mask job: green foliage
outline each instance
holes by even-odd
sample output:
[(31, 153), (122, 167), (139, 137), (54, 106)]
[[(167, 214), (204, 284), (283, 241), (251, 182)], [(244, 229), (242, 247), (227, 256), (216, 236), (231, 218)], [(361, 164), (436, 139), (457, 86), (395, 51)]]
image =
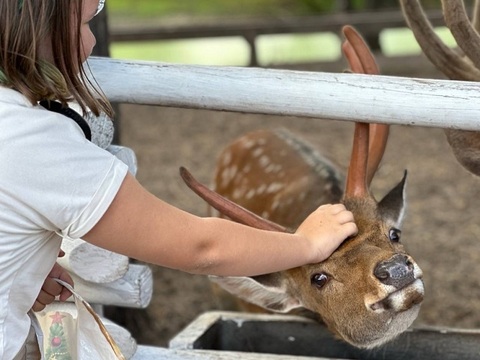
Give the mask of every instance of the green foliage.
[(332, 0), (301, 0), (300, 3), (302, 3), (309, 12), (314, 13), (322, 13), (324, 12), (333, 10), (335, 6), (336, 1)]
[(301, 4), (301, 2), (293, 0), (238, 0), (236, 1), (220, 0), (137, 0), (133, 1), (129, 0), (109, 0), (108, 5), (109, 11), (115, 14), (145, 17), (172, 15), (197, 15), (201, 16), (230, 15), (271, 15), (275, 16), (288, 13), (295, 14), (300, 14), (305, 13), (306, 9)]

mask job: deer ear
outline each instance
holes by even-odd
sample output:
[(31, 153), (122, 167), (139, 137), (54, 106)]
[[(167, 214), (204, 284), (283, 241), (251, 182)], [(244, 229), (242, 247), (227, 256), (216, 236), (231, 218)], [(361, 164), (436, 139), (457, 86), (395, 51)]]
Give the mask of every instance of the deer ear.
[(406, 185), (407, 172), (405, 169), (404, 175), (402, 179), (380, 202), (378, 206), (379, 208), (379, 212), (386, 221), (391, 221), (394, 226), (400, 228), (402, 223), (405, 211), (406, 203), (405, 189)]
[(285, 280), (282, 279), (281, 273), (273, 273), (254, 277), (222, 277), (210, 276), (210, 280), (216, 283), (221, 287), (232, 294), (246, 301), (274, 312), (285, 313), (291, 310), (302, 306), (299, 300), (288, 294)]

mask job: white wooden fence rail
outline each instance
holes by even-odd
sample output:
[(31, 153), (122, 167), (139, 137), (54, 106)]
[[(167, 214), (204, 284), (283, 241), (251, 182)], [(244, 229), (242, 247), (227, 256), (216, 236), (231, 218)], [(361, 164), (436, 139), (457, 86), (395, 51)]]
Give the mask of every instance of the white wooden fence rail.
[[(236, 112), (296, 116), (337, 120), (374, 122), (407, 125), (459, 128), (469, 130), (480, 130), (480, 85), (475, 83), (352, 74), (320, 73), (252, 68), (175, 65), (173, 64), (114, 60), (105, 58), (91, 58), (88, 63), (95, 78), (109, 99), (114, 102), (232, 111)], [(152, 295), (152, 274), (147, 266), (129, 264), (128, 258), (98, 248), (79, 240), (64, 244), (66, 255), (62, 263), (74, 276), (77, 290), (87, 301), (101, 305), (107, 304), (139, 308), (147, 307)], [(127, 331), (106, 320), (127, 358), (144, 359), (154, 356), (167, 359), (185, 358), (185, 353), (179, 354), (172, 350), (139, 346), (138, 351), (135, 341)], [(136, 173), (136, 160), (133, 151), (126, 159), (132, 173)], [(214, 355), (191, 353), (192, 359), (207, 359)]]
[(116, 102), (232, 111), (237, 112), (311, 117), (336, 120), (359, 121), (422, 126), (459, 128), (469, 130), (480, 130), (480, 84), (468, 82), (365, 75), (341, 73), (321, 73), (298, 71), (232, 67), (196, 66), (161, 63), (116, 60), (103, 58), (92, 58), (89, 62), (92, 72), (109, 99)]

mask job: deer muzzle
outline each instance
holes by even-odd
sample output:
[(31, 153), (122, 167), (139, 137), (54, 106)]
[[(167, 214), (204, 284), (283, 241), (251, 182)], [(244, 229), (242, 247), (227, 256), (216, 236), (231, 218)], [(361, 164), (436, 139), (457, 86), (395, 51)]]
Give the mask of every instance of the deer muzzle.
[(410, 261), (408, 257), (404, 255), (397, 254), (390, 259), (386, 261), (380, 262), (376, 267), (374, 271), (375, 277), (382, 283), (386, 285), (390, 285), (395, 287), (396, 289), (400, 289), (408, 285), (416, 280), (414, 270), (414, 264)]
[(389, 311), (400, 312), (408, 310), (416, 305), (419, 305), (423, 300), (424, 292), (423, 275), (421, 270), (413, 261), (409, 256), (402, 254), (397, 254), (389, 259), (378, 263), (374, 270), (374, 276), (382, 285), (387, 294), (384, 298), (369, 305), (370, 309), (376, 311)]

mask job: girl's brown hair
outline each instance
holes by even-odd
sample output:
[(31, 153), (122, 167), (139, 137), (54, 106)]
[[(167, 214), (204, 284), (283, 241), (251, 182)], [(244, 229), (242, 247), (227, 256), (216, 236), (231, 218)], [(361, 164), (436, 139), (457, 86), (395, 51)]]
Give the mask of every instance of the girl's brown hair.
[[(83, 0), (0, 0), (0, 83), (21, 92), (34, 104), (41, 100), (50, 99), (56, 99), (64, 104), (73, 100), (78, 102), (84, 112), (89, 108), (96, 116), (102, 111), (113, 117), (113, 111), (110, 104), (98, 87), (94, 86), (87, 76), (83, 67), (81, 56), (82, 52), (80, 37), (80, 29), (82, 16)], [(42, 47), (45, 43), (45, 39), (49, 39), (52, 50), (53, 64), (41, 58)]]

